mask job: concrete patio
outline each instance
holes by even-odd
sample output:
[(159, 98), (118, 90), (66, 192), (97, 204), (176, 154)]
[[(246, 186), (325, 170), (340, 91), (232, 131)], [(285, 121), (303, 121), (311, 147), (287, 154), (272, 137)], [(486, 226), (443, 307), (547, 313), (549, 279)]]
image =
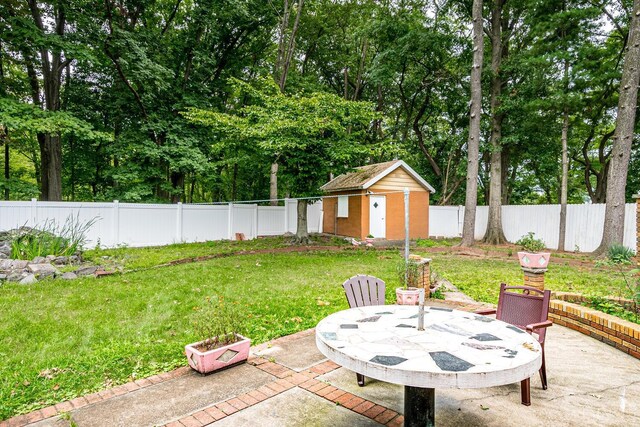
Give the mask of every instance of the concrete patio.
[[(403, 387), (368, 379), (365, 387), (358, 387), (354, 373), (327, 361), (316, 349), (314, 330), (309, 330), (254, 347), (249, 363), (204, 377), (185, 368), (128, 384), (1, 422), (2, 427), (23, 425), (44, 426), (90, 426), (201, 426), (213, 423), (217, 426), (362, 426), (379, 425), (400, 426), (403, 422)], [(541, 390), (539, 376), (532, 377), (532, 404), (529, 408), (520, 404), (520, 383), (484, 389), (445, 389), (436, 391), (436, 423), (441, 426), (568, 425), (640, 425), (640, 361), (609, 346), (570, 329), (555, 325), (548, 332), (546, 348), (549, 389)]]

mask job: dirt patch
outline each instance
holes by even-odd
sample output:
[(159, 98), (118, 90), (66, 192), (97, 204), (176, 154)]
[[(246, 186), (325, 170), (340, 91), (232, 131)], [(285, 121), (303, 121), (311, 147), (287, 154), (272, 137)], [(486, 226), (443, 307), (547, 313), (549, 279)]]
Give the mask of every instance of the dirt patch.
[(331, 251), (336, 252), (343, 251), (372, 250), (372, 248), (363, 248), (344, 246), (290, 246), (287, 247), (267, 249), (249, 250), (243, 250), (231, 252), (194, 257), (179, 259), (155, 266), (155, 268), (171, 266), (204, 261), (242, 255), (278, 254), (283, 253), (303, 253), (310, 252)]

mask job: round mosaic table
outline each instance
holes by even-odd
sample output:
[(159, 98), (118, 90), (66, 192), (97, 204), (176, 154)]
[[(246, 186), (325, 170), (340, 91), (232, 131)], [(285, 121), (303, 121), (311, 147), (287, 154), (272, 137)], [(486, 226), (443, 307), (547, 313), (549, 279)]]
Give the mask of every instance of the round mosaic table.
[(389, 305), (353, 308), (335, 313), (320, 321), (316, 328), (316, 343), (318, 348), (327, 358), (348, 369), (372, 378), (405, 386), (405, 426), (435, 425), (435, 388), (482, 388), (519, 382), (534, 375), (541, 367), (541, 349), (537, 340), (527, 333), (516, 327), (489, 317), (446, 308), (425, 307), (424, 331), (417, 330), (418, 306), (398, 306)]

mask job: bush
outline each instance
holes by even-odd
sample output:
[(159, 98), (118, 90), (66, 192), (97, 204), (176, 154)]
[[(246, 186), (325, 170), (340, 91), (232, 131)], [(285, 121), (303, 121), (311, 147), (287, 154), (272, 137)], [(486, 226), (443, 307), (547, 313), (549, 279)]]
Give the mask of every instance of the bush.
[(533, 253), (543, 251), (546, 247), (545, 243), (540, 239), (536, 239), (533, 232), (530, 232), (526, 235), (521, 237), (515, 244), (522, 247), (525, 251)]
[(78, 216), (69, 216), (62, 227), (57, 226), (54, 220), (45, 222), (39, 229), (23, 227), (11, 233), (11, 257), (14, 259), (21, 259), (30, 260), (36, 257), (45, 257), (49, 255), (60, 256), (71, 256), (82, 250), (83, 246), (86, 242), (86, 235), (90, 227), (98, 220), (94, 218), (86, 222), (81, 222)]
[(612, 244), (608, 249), (607, 255), (609, 260), (614, 263), (621, 264), (627, 264), (631, 263), (631, 260), (635, 254), (633, 250), (620, 244)]

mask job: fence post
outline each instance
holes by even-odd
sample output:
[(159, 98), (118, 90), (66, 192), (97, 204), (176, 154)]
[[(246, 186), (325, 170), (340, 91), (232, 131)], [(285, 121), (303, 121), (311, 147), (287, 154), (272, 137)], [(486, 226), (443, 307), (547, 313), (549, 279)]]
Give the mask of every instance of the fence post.
[(228, 239), (230, 240), (234, 240), (233, 229), (233, 203), (229, 203), (228, 206)]
[(117, 246), (120, 242), (119, 241), (119, 201), (114, 199), (113, 204), (113, 212), (112, 225), (112, 229), (113, 247)]
[(258, 210), (259, 208), (257, 204), (255, 204), (254, 207), (254, 230), (255, 230), (254, 234), (254, 238), (257, 238), (258, 236)]
[(285, 209), (284, 212), (284, 233), (282, 234), (286, 234), (288, 232), (289, 218), (289, 205), (290, 199), (286, 198), (285, 197), (284, 204)]
[(183, 219), (183, 206), (182, 202), (178, 202), (177, 204), (176, 221), (176, 239), (178, 243), (182, 242), (182, 233), (183, 229), (182, 225)]
[(31, 211), (32, 227), (35, 228), (37, 224), (37, 199), (32, 197), (31, 202)]

